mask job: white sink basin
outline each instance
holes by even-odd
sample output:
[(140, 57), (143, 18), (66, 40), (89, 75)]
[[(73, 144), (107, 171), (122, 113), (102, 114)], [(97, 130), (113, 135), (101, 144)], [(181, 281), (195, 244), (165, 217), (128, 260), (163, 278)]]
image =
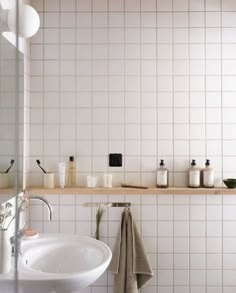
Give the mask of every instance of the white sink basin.
[(79, 292), (79, 289), (87, 287), (103, 274), (110, 262), (112, 254), (108, 246), (100, 241), (87, 237), (64, 235), (48, 235), (44, 234), (37, 239), (22, 241), (22, 255), (19, 259), (19, 278), (20, 292), (29, 293), (55, 293), (75, 293)]

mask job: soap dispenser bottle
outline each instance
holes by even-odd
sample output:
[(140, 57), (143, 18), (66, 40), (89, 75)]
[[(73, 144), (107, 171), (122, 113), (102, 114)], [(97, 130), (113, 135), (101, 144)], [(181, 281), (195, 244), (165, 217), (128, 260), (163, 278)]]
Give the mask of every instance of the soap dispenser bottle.
[(167, 168), (165, 168), (164, 160), (161, 160), (160, 165), (159, 163), (160, 167), (157, 170), (157, 182), (156, 186), (159, 188), (167, 188), (169, 183), (169, 172)]
[(69, 187), (76, 186), (76, 166), (74, 158), (74, 156), (70, 156), (69, 158), (68, 167), (68, 185)]
[(203, 170), (203, 187), (209, 188), (213, 188), (214, 186), (214, 170), (210, 165), (210, 161), (211, 160), (207, 159), (205, 164), (205, 168)]
[(200, 186), (200, 169), (197, 167), (196, 162), (197, 161), (193, 160), (192, 159), (191, 166), (188, 171), (188, 186), (192, 188), (199, 188)]

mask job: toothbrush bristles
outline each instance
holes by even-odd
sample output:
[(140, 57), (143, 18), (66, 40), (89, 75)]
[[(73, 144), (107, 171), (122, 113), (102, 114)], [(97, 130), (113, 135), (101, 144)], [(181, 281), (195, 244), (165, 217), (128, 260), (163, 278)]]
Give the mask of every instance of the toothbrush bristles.
[(46, 174), (47, 173), (44, 168), (40, 165), (40, 161), (37, 159), (36, 161), (41, 170)]

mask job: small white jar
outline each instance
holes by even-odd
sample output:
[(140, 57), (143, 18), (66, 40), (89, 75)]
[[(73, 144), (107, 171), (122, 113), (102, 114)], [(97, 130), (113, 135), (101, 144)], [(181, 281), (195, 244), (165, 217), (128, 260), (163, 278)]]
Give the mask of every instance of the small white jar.
[(113, 187), (112, 186), (112, 174), (106, 173), (103, 175), (103, 182), (104, 180), (103, 184), (104, 182), (103, 186), (109, 188)]
[(88, 175), (87, 178), (87, 187), (91, 188), (95, 188), (97, 183), (97, 177), (92, 175)]

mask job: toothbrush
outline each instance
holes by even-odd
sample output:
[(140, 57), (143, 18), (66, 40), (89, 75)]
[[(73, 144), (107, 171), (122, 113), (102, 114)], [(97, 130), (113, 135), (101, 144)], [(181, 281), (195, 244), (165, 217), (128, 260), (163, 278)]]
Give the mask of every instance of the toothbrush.
[(138, 185), (128, 184), (124, 182), (122, 184), (121, 182), (121, 187), (132, 188), (144, 189), (148, 189), (148, 187), (146, 186)]
[(41, 170), (46, 174), (47, 173), (44, 168), (40, 166), (40, 162), (41, 161), (37, 160), (36, 161)]
[(12, 159), (10, 162), (10, 166), (8, 168), (5, 172), (6, 173), (8, 173), (13, 165), (14, 164), (14, 160)]

